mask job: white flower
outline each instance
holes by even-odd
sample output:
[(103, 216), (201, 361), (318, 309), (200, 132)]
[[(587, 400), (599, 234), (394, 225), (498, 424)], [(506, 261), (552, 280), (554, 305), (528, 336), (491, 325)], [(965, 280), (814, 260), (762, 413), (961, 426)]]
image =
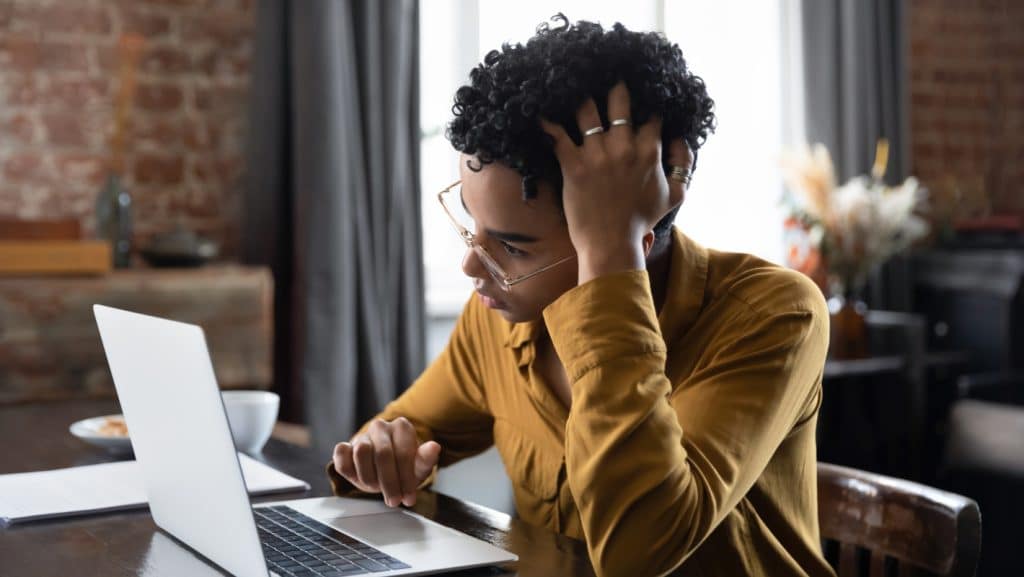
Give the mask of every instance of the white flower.
[(915, 213), (923, 209), (928, 195), (915, 177), (907, 178), (900, 186), (888, 187), (880, 181), (867, 176), (857, 176), (836, 189), (832, 162), (824, 146), (818, 144), (812, 149), (806, 146), (794, 152), (787, 152), (781, 160), (789, 190), (794, 193), (793, 207), (809, 227), (809, 240), (821, 249), (830, 272), (847, 283), (862, 280), (870, 271), (928, 234), (929, 223)]

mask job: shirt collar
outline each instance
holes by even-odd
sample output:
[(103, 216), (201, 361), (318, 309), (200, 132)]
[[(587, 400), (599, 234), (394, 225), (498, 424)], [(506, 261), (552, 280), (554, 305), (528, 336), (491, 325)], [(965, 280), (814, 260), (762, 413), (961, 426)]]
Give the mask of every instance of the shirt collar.
[(510, 323), (510, 329), (506, 338), (505, 345), (514, 349), (518, 349), (522, 347), (526, 344), (535, 340), (539, 335), (542, 328), (543, 321), (539, 319), (534, 321), (515, 323)]
[(704, 302), (708, 278), (708, 269), (709, 257), (708, 250), (682, 233), (678, 228), (674, 227), (671, 259), (664, 303), (659, 313), (658, 318), (663, 338), (668, 346), (687, 331), (697, 319)]

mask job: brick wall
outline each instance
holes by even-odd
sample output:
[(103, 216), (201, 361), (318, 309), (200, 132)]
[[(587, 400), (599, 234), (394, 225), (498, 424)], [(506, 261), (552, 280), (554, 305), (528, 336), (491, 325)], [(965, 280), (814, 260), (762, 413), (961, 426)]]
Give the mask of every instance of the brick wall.
[(1016, 0), (909, 0), (911, 130), (912, 134), (912, 170), (939, 193), (950, 197), (959, 187), (961, 199), (947, 198), (956, 213), (1011, 212), (1024, 214), (1024, 2)]
[(140, 61), (133, 124), (129, 139), (125, 178), (134, 198), (137, 243), (179, 221), (223, 243), (226, 256), (237, 255), (240, 188), (243, 169), (254, 8), (253, 0), (0, 0), (0, 215), (25, 218), (76, 217), (91, 231), (94, 198), (106, 175), (109, 137), (113, 127), (114, 100), (118, 89), (118, 39), (124, 33), (139, 33), (146, 42)]

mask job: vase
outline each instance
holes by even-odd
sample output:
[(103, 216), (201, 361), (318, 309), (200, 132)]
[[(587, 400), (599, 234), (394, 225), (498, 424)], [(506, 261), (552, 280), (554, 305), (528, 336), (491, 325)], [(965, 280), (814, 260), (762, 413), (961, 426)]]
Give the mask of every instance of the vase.
[(111, 242), (113, 264), (114, 268), (127, 268), (131, 266), (132, 236), (133, 225), (132, 218), (132, 199), (130, 194), (123, 184), (117, 173), (111, 173), (97, 196), (95, 207), (96, 216), (96, 232), (98, 237)]
[(861, 296), (864, 283), (858, 278), (848, 279), (832, 277), (830, 280), (831, 296), (827, 302), (830, 313), (830, 341), (828, 354), (829, 358), (840, 360), (861, 359), (869, 356), (869, 343), (866, 316), (868, 308)]

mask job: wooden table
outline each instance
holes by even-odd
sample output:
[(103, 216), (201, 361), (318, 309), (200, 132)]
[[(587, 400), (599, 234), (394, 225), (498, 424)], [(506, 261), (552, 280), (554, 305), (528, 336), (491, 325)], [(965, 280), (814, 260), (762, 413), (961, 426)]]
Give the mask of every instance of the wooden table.
[[(43, 521), (0, 528), (0, 577), (32, 575), (119, 576), (189, 575), (222, 575), (156, 527), (147, 509), (127, 512), (94, 515), (72, 519)], [(492, 575), (593, 575), (584, 544), (486, 508), (426, 490), (420, 493), (414, 510), (421, 515), (491, 543), (519, 555), (519, 562), (501, 569), (488, 568), (458, 572), (458, 576)], [(0, 407), (0, 474), (92, 464), (114, 460), (110, 456), (70, 435), (67, 427), (78, 419), (120, 412), (114, 401), (65, 401)], [(265, 501), (330, 495), (322, 464), (328, 460), (302, 448), (272, 438), (263, 452), (263, 461), (312, 485), (310, 491), (279, 494), (255, 499)]]

